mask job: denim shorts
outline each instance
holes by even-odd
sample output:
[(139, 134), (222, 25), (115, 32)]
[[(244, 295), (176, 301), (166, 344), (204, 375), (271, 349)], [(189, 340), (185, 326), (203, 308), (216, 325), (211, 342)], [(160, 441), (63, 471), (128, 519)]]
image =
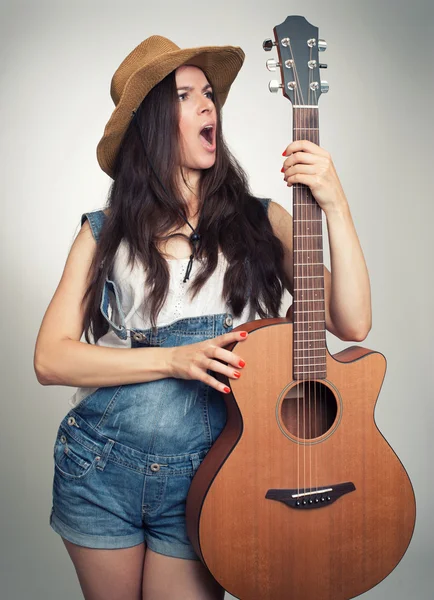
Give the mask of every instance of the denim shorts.
[[(167, 378), (148, 382), (98, 388), (67, 413), (59, 425), (53, 449), (54, 471), (50, 526), (60, 535), (73, 543), (90, 548), (126, 548), (145, 542), (153, 551), (178, 558), (199, 560), (188, 538), (185, 514), (186, 499), (192, 479), (205, 456), (223, 429), (227, 415), (223, 394), (201, 381)], [(170, 325), (153, 330), (136, 330), (132, 347), (156, 346), (167, 347), (197, 342), (226, 333), (233, 327), (231, 315), (224, 313), (178, 320)]]

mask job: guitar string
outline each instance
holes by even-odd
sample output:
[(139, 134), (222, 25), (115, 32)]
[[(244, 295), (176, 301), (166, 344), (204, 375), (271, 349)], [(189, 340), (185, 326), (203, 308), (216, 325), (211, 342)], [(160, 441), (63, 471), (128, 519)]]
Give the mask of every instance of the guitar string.
[[(319, 412), (321, 418), (322, 408), (322, 397), (323, 387), (316, 384), (316, 381), (312, 381), (309, 387), (309, 406), (310, 424), (314, 420), (314, 437), (318, 438), (318, 413), (317, 406), (319, 402), (320, 409)], [(312, 133), (312, 141), (319, 145), (319, 123), (318, 114), (309, 109), (307, 126)], [(317, 209), (313, 197), (310, 206), (310, 216), (312, 227), (312, 236), (320, 233), (321, 223), (319, 220), (322, 216), (321, 211)], [(313, 445), (310, 443), (311, 489), (319, 490), (318, 471), (318, 449), (315, 445), (313, 475), (312, 474), (312, 459)], [(309, 72), (309, 105), (313, 105), (318, 106), (318, 95), (316, 89), (310, 87), (313, 82), (313, 72), (312, 68)], [(320, 261), (316, 258), (314, 259), (320, 252), (314, 243), (314, 238), (310, 237), (311, 244), (310, 253), (312, 264), (311, 272), (318, 271), (317, 265)], [(315, 333), (317, 330), (316, 326), (312, 328), (315, 340), (312, 345), (313, 346), (309, 362), (315, 365), (314, 372), (319, 370), (320, 364), (316, 362), (317, 358), (317, 350), (316, 345), (317, 337)], [(316, 322), (319, 319), (313, 317), (317, 315), (319, 311), (318, 307), (319, 301), (315, 299), (315, 294), (312, 294), (312, 320)], [(319, 282), (317, 282), (317, 272), (312, 280), (314, 288), (320, 288)], [(313, 387), (313, 398), (314, 410), (312, 415), (311, 393)], [(311, 46), (310, 53), (310, 60), (312, 60), (312, 54), (313, 50)], [(312, 217), (318, 216), (318, 220)]]
[[(311, 391), (311, 385), (309, 381), (307, 388), (307, 402), (309, 423), (310, 425)], [(309, 125), (309, 114), (304, 114), (312, 109), (303, 110), (303, 116), (302, 114), (304, 128), (303, 133), (304, 133), (303, 137), (306, 138), (306, 121)], [(308, 68), (308, 105), (311, 106), (311, 91), (310, 87), (311, 79), (311, 70)], [(309, 322), (314, 320), (311, 316), (311, 295), (310, 293), (307, 300), (308, 304), (308, 318)], [(310, 212), (308, 206), (308, 194), (306, 194), (306, 211), (305, 220), (306, 225), (311, 225), (308, 222), (308, 212)], [(309, 349), (307, 353), (307, 364), (311, 366), (311, 345), (309, 342)], [(307, 326), (309, 333), (308, 338), (312, 337), (311, 330), (313, 325), (312, 323)], [(310, 470), (311, 468), (311, 444), (309, 444), (309, 458)], [(308, 250), (311, 250), (309, 236), (306, 239)], [(309, 264), (311, 252), (306, 252), (308, 257), (305, 262)], [(306, 267), (308, 273), (313, 274), (313, 270), (308, 268), (311, 266), (307, 264)], [(313, 487), (312, 486), (311, 478), (309, 488)], [(311, 367), (310, 366), (306, 369), (310, 371)], [(311, 469), (310, 474), (311, 476)]]
[[(308, 120), (307, 124), (312, 132), (312, 138), (314, 142), (318, 143), (319, 137), (317, 130), (313, 129), (314, 125), (314, 113), (312, 109), (308, 109)], [(316, 90), (311, 90), (310, 84), (313, 83), (313, 69), (309, 69), (309, 95), (314, 97), (309, 99), (309, 105), (317, 105), (318, 101)], [(309, 387), (309, 413), (310, 423), (312, 422), (312, 418), (314, 418), (314, 431), (315, 439), (317, 436), (317, 432), (315, 415), (312, 416), (312, 409), (310, 396), (312, 388), (311, 384)], [(311, 474), (310, 488), (313, 489), (314, 483), (317, 484), (316, 477), (312, 482), (312, 453), (313, 451), (312, 444), (310, 444), (310, 476)], [(315, 364), (314, 371), (317, 371), (316, 360), (316, 356), (317, 352), (315, 350), (316, 342), (313, 342), (312, 361), (308, 361)], [(314, 259), (314, 257), (317, 253), (314, 252), (313, 236), (311, 239), (311, 250), (310, 255), (312, 263), (316, 263), (319, 261)], [(313, 381), (314, 408), (315, 407), (314, 413), (316, 413), (317, 391), (317, 385)], [(316, 308), (315, 295), (312, 293), (312, 315), (316, 314)], [(314, 224), (317, 221), (312, 221), (312, 234), (318, 233)], [(313, 50), (310, 46), (310, 60), (312, 60), (312, 54)], [(312, 269), (312, 274), (316, 270), (317, 266), (315, 265)], [(316, 279), (313, 287), (317, 288)], [(316, 332), (316, 326), (312, 328)], [(309, 439), (313, 439), (311, 435)], [(317, 456), (317, 451), (314, 455)]]
[[(310, 208), (311, 230), (312, 237), (310, 239), (311, 245), (310, 257), (312, 264), (311, 273), (316, 275), (312, 280), (314, 289), (319, 287), (317, 280), (318, 263), (320, 262), (317, 257), (318, 253), (317, 244), (314, 243), (313, 235), (319, 234), (319, 222), (315, 219), (321, 213), (316, 209), (315, 200), (311, 198)], [(317, 391), (319, 391), (319, 401), (321, 406), (322, 386), (318, 386), (316, 381), (313, 381), (309, 388), (309, 407), (310, 419), (314, 418), (314, 437), (318, 438), (317, 421)], [(317, 472), (318, 458), (318, 449), (315, 445), (315, 453), (312, 444), (310, 444), (311, 478), (311, 489), (318, 489), (318, 476)], [(319, 136), (317, 115), (313, 110), (309, 109), (308, 120), (307, 125), (312, 133), (312, 141), (319, 145)], [(317, 329), (316, 324), (312, 329), (314, 340), (312, 344), (311, 356), (309, 362), (315, 365), (314, 372), (319, 370), (319, 363), (317, 363), (317, 337), (316, 333)], [(317, 293), (312, 291), (312, 316), (311, 320), (316, 322), (318, 313), (318, 301), (314, 298)], [(310, 86), (308, 87), (313, 98), (308, 104), (318, 106), (318, 97), (315, 89), (311, 90)], [(314, 410), (312, 415), (311, 397), (313, 387), (313, 398)], [(314, 473), (312, 476), (312, 454), (314, 452)], [(310, 79), (309, 84), (313, 83), (313, 70), (310, 70)], [(310, 60), (312, 60), (312, 47), (310, 53)]]
[[(318, 129), (313, 130), (315, 135), (315, 142), (319, 145), (319, 121), (318, 112), (315, 114), (312, 110), (311, 114), (310, 127), (318, 127)], [(322, 386), (318, 386), (314, 383), (314, 399), (315, 413), (314, 417), (315, 427), (315, 439), (318, 435), (316, 415), (317, 411), (317, 387), (319, 391), (319, 400), (321, 403)], [(314, 482), (316, 490), (318, 490), (318, 477), (317, 473), (318, 457), (318, 447), (315, 446)], [(314, 92), (315, 106), (318, 106), (318, 96), (316, 90)], [(318, 302), (314, 300), (314, 309), (317, 314)], [(318, 230), (314, 229), (315, 233), (319, 233), (319, 229), (321, 224), (318, 220)], [(312, 261), (314, 255), (316, 256), (320, 253), (312, 251)], [(321, 211), (316, 211), (319, 219), (321, 215)], [(315, 280), (315, 288), (321, 287), (316, 282), (316, 277)], [(317, 258), (314, 262), (320, 262)], [(313, 354), (317, 355), (316, 350)], [(311, 298), (315, 298), (314, 294)], [(316, 119), (311, 117), (316, 116)], [(316, 363), (316, 357), (314, 361)], [(313, 242), (312, 245), (314, 247)], [(322, 265), (320, 265), (321, 269)]]
[[(309, 402), (308, 401), (309, 410), (308, 414), (309, 422), (309, 440), (313, 439), (311, 433), (312, 414), (311, 397), (312, 385), (310, 381), (308, 388)], [(308, 69), (309, 72), (308, 103), (310, 107), (312, 104), (312, 98), (313, 94), (310, 85), (313, 80), (313, 69)], [(309, 446), (309, 467), (310, 483), (309, 487), (311, 491), (313, 487), (312, 482), (312, 444), (310, 441)], [(311, 113), (312, 109), (303, 110), (304, 113), (308, 112), (308, 114), (303, 116), (306, 124), (307, 120), (307, 126), (311, 126)], [(311, 329), (315, 331), (313, 324), (314, 307), (313, 294), (311, 294), (312, 298), (312, 320), (309, 314), (309, 318), (312, 322)], [(310, 364), (315, 364), (315, 358), (311, 358), (316, 352), (310, 352), (311, 356), (308, 362)], [(310, 258), (310, 261), (313, 262), (313, 248), (310, 248), (310, 252), (307, 253)], [(313, 221), (311, 220), (310, 225), (311, 225), (311, 229), (310, 234), (314, 233)], [(308, 244), (313, 245), (313, 238), (307, 238)], [(312, 60), (312, 47), (310, 47), (310, 53), (309, 60)], [(314, 137), (315, 132), (311, 130), (311, 138)], [(310, 310), (311, 299), (309, 296), (308, 301)], [(312, 275), (315, 268), (314, 266), (310, 271)], [(316, 387), (314, 383), (314, 396)], [(309, 258), (305, 261), (309, 263)], [(312, 210), (311, 213), (311, 219), (312, 219)], [(313, 342), (313, 347), (316, 345)], [(314, 371), (317, 369), (314, 366)]]
[[(306, 346), (305, 335), (309, 340), (309, 335), (306, 330), (306, 325), (305, 320), (309, 321), (309, 297), (307, 304), (303, 301), (302, 306), (307, 306), (307, 319), (299, 310), (299, 323), (303, 340), (301, 344), (301, 360), (298, 361), (301, 365), (302, 380), (300, 385), (302, 398), (302, 415), (303, 437), (303, 483), (302, 488), (305, 493), (307, 488), (306, 465), (306, 428), (307, 412), (309, 401), (309, 387), (305, 379), (308, 370), (306, 364), (310, 362), (306, 358), (310, 351), (304, 347)], [(302, 185), (297, 187), (297, 199), (298, 229), (297, 233), (304, 231), (302, 223), (305, 223), (307, 218), (307, 201), (306, 188)], [(300, 278), (303, 290), (306, 286), (304, 282), (308, 282), (308, 260), (304, 258), (308, 253), (308, 239), (301, 235), (301, 256), (299, 263), (301, 266), (301, 270)], [(298, 140), (303, 138), (303, 121), (305, 110), (298, 110), (296, 117), (297, 128), (295, 138)], [(299, 91), (299, 105), (305, 105), (303, 92), (296, 66), (294, 60), (294, 66), (296, 87)], [(309, 101), (309, 89), (308, 91), (308, 103)]]
[[(317, 402), (317, 386), (314, 381), (304, 380), (303, 393), (303, 436), (304, 440), (303, 467), (304, 489), (306, 491), (307, 484), (306, 475), (306, 422), (308, 419), (308, 439), (312, 440), (312, 418), (314, 421), (314, 437), (318, 437)], [(315, 206), (309, 196), (308, 191), (305, 187), (296, 187), (294, 189), (296, 200), (304, 200), (304, 202), (296, 203), (294, 210), (297, 214), (300, 223), (305, 222), (310, 218), (311, 224), (313, 224), (314, 210)], [(298, 120), (296, 115), (296, 131), (293, 139), (310, 139), (306, 134), (306, 128), (310, 131), (314, 131), (313, 138), (317, 137), (314, 141), (319, 145), (319, 132), (317, 126), (314, 130), (315, 121), (314, 114), (310, 109), (308, 116), (303, 109)], [(317, 371), (315, 340), (309, 340), (309, 330), (313, 336), (317, 329), (310, 325), (306, 331), (308, 340), (301, 340), (303, 358), (307, 359), (307, 364), (302, 366), (303, 374), (309, 375), (310, 365), (314, 365), (314, 371)], [(304, 266), (306, 266), (306, 273), (311, 272), (312, 276), (315, 268), (314, 261), (314, 250), (313, 237), (307, 240), (308, 247), (304, 249), (303, 238), (302, 236), (302, 252), (303, 258), (301, 262), (302, 267), (301, 272), (302, 281), (304, 277)], [(315, 486), (318, 490), (317, 459), (315, 462), (314, 469), (315, 473), (313, 475), (312, 464), (312, 444), (309, 442), (309, 469), (310, 489), (313, 489), (313, 483), (312, 478), (315, 478)], [(318, 312), (314, 297), (307, 298), (307, 319), (303, 320), (314, 322), (313, 315)], [(295, 96), (298, 99), (297, 104), (304, 105), (303, 96), (296, 67), (293, 61), (296, 85)], [(311, 89), (310, 84), (313, 80), (313, 70), (309, 70), (308, 105), (313, 105), (312, 95), (317, 106), (317, 93), (315, 89)], [(320, 418), (322, 423), (322, 386), (319, 386), (319, 392)], [(299, 439), (299, 408), (300, 398), (297, 392), (297, 414), (298, 436)], [(306, 260), (304, 250), (309, 250), (309, 256)], [(319, 287), (316, 281), (312, 282), (314, 288)], [(314, 410), (312, 410), (312, 387), (313, 389), (313, 402)], [(310, 60), (312, 60), (312, 46), (310, 52)], [(299, 323), (304, 321), (299, 317)], [(308, 343), (313, 341), (313, 347)], [(312, 228), (311, 235), (315, 234)], [(293, 57), (291, 44), (290, 49)], [(305, 348), (305, 341), (308, 348)], [(314, 453), (316, 458), (318, 453)], [(312, 202), (308, 202), (309, 198)], [(296, 245), (298, 248), (298, 240)], [(316, 280), (317, 276), (313, 277)]]
[[(297, 480), (298, 494), (300, 494), (300, 472), (301, 468), (300, 461), (300, 394), (303, 402), (302, 408), (303, 414), (303, 437), (305, 441), (305, 400), (304, 385), (303, 381), (298, 380), (297, 387)], [(304, 105), (303, 94), (299, 79), (295, 60), (291, 42), (289, 42), (289, 47), (290, 55), (292, 60), (295, 83), (294, 97), (298, 105)], [(293, 212), (296, 217), (296, 224), (299, 225), (302, 217), (302, 212), (300, 188), (297, 186), (293, 186)], [(297, 323), (294, 318), (294, 324), (298, 334), (300, 333), (301, 314), (298, 309), (299, 307), (297, 303)], [(296, 127), (294, 130), (293, 139), (298, 141), (297, 116), (297, 111), (294, 111), (295, 123)], [(303, 483), (305, 492), (305, 444), (303, 444)], [(301, 255), (304, 256), (303, 247), (303, 242), (304, 238), (296, 236), (295, 248), (299, 251), (299, 240), (301, 239), (302, 250)], [(304, 355), (304, 342), (297, 345), (302, 347), (301, 351), (297, 346), (297, 359)], [(298, 271), (293, 274), (297, 277), (297, 285), (300, 280)], [(301, 387), (300, 382), (303, 386), (303, 393), (299, 392)], [(301, 341), (301, 336), (298, 335), (298, 341)], [(300, 252), (296, 255), (299, 259)], [(301, 361), (297, 360), (297, 366)], [(303, 273), (303, 263), (302, 266), (302, 275)], [(302, 282), (304, 277), (301, 277)]]

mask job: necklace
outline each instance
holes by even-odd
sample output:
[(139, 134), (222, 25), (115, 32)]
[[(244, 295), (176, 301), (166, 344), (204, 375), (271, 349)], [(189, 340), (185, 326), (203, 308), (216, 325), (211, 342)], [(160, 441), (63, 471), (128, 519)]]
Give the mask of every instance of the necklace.
[[(193, 249), (187, 267), (183, 281), (185, 283), (189, 278), (193, 263), (194, 258), (197, 253), (197, 247), (200, 241), (200, 235), (180, 211), (176, 207), (176, 210), (181, 217), (191, 229), (192, 233), (189, 237), (189, 239)], [(167, 197), (170, 197), (165, 187), (161, 181), (146, 150), (146, 148), (142, 132), (136, 117), (137, 111), (138, 109), (132, 111), (133, 119), (135, 122), (139, 132), (145, 154), (153, 172), (165, 193)], [(197, 228), (199, 226), (202, 214), (202, 212), (199, 217)]]

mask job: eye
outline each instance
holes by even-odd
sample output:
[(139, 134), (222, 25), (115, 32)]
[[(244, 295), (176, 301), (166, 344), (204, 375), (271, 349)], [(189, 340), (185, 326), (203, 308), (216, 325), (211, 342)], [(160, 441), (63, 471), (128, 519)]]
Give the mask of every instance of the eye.
[(178, 94), (178, 97), (179, 101), (183, 101), (183, 98), (187, 97), (187, 93), (181, 93), (183, 94)]
[(213, 91), (209, 91), (204, 94), (210, 98), (210, 99), (214, 101), (214, 95)]

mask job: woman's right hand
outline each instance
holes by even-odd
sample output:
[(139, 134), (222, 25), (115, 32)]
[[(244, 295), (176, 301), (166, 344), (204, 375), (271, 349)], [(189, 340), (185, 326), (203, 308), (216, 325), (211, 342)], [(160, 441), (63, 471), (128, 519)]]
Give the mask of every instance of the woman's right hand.
[[(240, 370), (246, 365), (241, 357), (233, 352), (223, 348), (224, 346), (247, 339), (248, 333), (244, 331), (231, 332), (197, 343), (172, 347), (170, 357), (170, 376), (175, 378), (200, 380), (223, 393), (229, 393), (230, 389), (207, 372), (208, 369), (222, 374), (230, 378), (236, 379), (240, 378)], [(227, 365), (218, 361), (224, 361)]]

